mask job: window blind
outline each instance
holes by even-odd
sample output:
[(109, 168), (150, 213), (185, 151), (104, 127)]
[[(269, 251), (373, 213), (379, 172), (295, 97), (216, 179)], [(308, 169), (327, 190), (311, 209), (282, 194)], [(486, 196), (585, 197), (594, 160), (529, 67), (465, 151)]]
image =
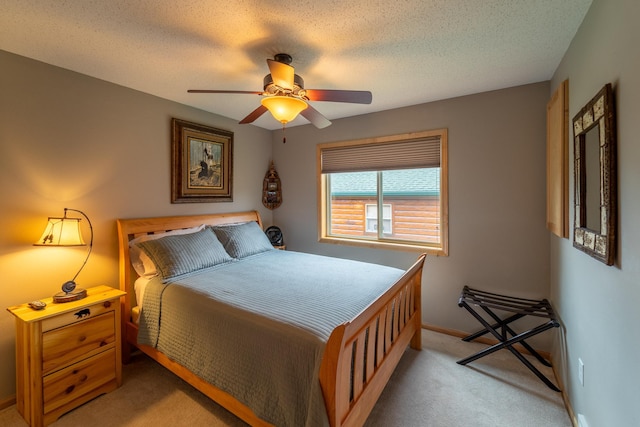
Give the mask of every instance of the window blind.
[(321, 148), (321, 173), (371, 171), (437, 167), (440, 167), (440, 136), (429, 137), (407, 140), (338, 146)]

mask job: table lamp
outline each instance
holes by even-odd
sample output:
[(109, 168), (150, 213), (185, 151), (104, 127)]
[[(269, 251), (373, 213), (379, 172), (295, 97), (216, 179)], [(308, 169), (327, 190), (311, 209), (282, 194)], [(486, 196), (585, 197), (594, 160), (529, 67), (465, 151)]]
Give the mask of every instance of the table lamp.
[(53, 296), (53, 303), (61, 303), (74, 301), (82, 299), (87, 296), (86, 290), (81, 288), (77, 288), (75, 280), (86, 264), (91, 253), (93, 241), (93, 230), (91, 222), (84, 212), (77, 210), (68, 208), (64, 208), (64, 215), (62, 218), (58, 217), (49, 217), (46, 228), (39, 240), (33, 244), (36, 246), (86, 246), (81, 233), (80, 226), (81, 218), (71, 218), (66, 215), (68, 211), (76, 212), (82, 215), (87, 220), (91, 233), (88, 251), (85, 259), (79, 270), (72, 279), (62, 284), (62, 291)]

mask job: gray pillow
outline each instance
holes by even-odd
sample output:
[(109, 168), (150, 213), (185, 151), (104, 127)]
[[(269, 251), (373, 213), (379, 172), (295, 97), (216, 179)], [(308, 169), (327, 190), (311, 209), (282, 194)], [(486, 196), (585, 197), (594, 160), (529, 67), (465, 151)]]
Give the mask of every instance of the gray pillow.
[(208, 227), (201, 231), (190, 234), (167, 236), (159, 239), (142, 242), (135, 244), (146, 253), (155, 265), (160, 275), (166, 280), (177, 276), (213, 266), (233, 260), (226, 251), (216, 236)]
[(230, 256), (238, 259), (270, 250), (275, 250), (257, 222), (252, 221), (246, 223), (211, 227), (224, 247)]

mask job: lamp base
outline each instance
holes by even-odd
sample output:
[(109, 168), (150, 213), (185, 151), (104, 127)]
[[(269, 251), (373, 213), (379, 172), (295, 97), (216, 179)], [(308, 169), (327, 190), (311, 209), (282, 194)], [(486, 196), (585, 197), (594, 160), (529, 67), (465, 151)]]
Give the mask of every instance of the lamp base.
[(53, 296), (53, 303), (63, 303), (70, 302), (82, 299), (87, 296), (87, 291), (81, 288), (77, 288), (69, 292), (59, 292)]

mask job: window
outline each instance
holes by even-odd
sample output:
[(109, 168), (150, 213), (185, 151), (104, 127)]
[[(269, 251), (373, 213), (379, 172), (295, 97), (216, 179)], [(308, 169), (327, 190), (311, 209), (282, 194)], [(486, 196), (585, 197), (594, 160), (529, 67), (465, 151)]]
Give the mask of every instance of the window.
[[(377, 232), (378, 228), (378, 204), (365, 204), (366, 232)], [(383, 234), (388, 234), (392, 233), (391, 208), (391, 204), (383, 204)]]
[(433, 254), (448, 255), (447, 164), (447, 129), (361, 140), (321, 144), (317, 147), (319, 193), (319, 239), (324, 242), (409, 249), (413, 248)]

